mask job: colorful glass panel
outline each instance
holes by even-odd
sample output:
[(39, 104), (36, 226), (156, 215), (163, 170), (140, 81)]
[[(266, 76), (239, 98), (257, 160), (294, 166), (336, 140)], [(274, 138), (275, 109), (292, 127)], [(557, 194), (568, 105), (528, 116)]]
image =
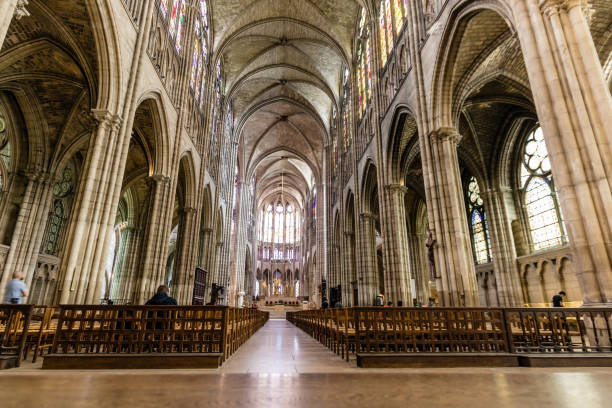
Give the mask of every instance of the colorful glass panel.
[(366, 43), (366, 66), (367, 96), (368, 101), (370, 100), (372, 93), (372, 76), (371, 61), (370, 42), (369, 37)]
[(486, 219), (486, 213), (484, 209), (484, 203), (481, 197), (478, 182), (474, 176), (469, 180), (467, 192), (468, 209), (471, 216), (470, 223), (475, 260), (477, 264), (483, 264), (491, 261), (491, 250), (488, 226)]
[[(194, 49), (192, 61), (192, 68), (190, 82), (190, 86), (192, 90), (197, 90), (197, 85), (196, 81), (198, 73), (198, 65), (200, 58), (200, 49), (199, 38), (195, 38)], [(196, 36), (199, 36), (199, 23), (196, 19)], [(196, 98), (197, 100), (197, 95)]]
[(161, 11), (163, 16), (166, 17), (168, 12), (168, 0), (160, 0), (160, 11)]
[(402, 7), (402, 0), (394, 0), (393, 4), (394, 12), (394, 18), (395, 30), (397, 36), (401, 30), (403, 25), (404, 13)]
[(184, 0), (181, 0), (178, 14), (177, 18), (176, 29), (176, 33), (175, 46), (177, 51), (181, 51), (181, 46), (183, 26), (185, 15), (185, 4)]
[(174, 38), (174, 36), (176, 32), (176, 27), (177, 17), (180, 5), (179, 3), (182, 3), (182, 0), (173, 0), (172, 5), (172, 7), (169, 19), (169, 29), (170, 33)]
[(387, 51), (389, 55), (393, 49), (394, 43), (393, 30), (392, 21), (391, 0), (385, 0), (385, 16), (387, 33), (386, 38), (387, 36)]
[(385, 21), (384, 4), (384, 0), (380, 3), (379, 18), (379, 23), (380, 41), (381, 59), (383, 66), (386, 64), (387, 58), (387, 41), (386, 37), (387, 35), (387, 31)]

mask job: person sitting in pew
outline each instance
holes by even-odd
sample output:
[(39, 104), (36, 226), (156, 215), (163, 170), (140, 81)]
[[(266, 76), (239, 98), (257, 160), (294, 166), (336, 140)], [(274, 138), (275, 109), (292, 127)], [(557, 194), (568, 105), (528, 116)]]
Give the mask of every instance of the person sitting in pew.
[(566, 294), (564, 291), (560, 291), (558, 294), (553, 296), (552, 301), (553, 307), (564, 307), (564, 300), (566, 296)]
[(164, 285), (160, 285), (157, 290), (157, 293), (150, 299), (144, 305), (178, 305), (177, 301), (169, 295), (169, 290), (168, 286)]

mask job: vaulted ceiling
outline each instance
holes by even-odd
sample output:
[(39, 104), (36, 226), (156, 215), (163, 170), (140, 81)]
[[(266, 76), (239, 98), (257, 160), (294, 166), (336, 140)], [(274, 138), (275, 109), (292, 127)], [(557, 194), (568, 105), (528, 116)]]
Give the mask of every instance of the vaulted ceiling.
[(222, 59), (226, 81), (225, 91), (228, 98), (232, 102), (236, 121), (235, 131), (240, 133), (239, 161), (245, 177), (255, 176), (260, 202), (278, 193), (282, 189), (303, 205), (308, 193), (322, 177), (324, 148), (329, 139), (331, 118), (339, 102), (341, 77), (351, 58), (351, 46), (361, 6), (357, 0), (212, 0), (212, 7), (215, 53)]

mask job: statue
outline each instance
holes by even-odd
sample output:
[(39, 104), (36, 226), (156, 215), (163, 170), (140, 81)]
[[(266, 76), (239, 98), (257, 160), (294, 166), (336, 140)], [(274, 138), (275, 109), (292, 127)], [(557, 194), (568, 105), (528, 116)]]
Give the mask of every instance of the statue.
[(433, 236), (433, 231), (429, 230), (427, 239), (425, 244), (427, 247), (427, 252), (428, 264), (430, 272), (430, 281), (436, 281), (437, 275), (435, 265), (434, 248), (437, 241)]

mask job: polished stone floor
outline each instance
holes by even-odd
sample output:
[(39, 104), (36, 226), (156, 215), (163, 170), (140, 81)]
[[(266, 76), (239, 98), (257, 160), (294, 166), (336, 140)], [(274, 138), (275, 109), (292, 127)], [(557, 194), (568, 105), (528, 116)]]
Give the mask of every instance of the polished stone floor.
[(583, 408), (612, 406), (612, 368), (535, 369), (521, 368), (363, 370), (345, 362), (308, 336), (284, 320), (271, 320), (219, 370), (134, 370), (112, 371), (41, 371), (39, 365), (25, 364), (19, 369), (0, 372), (0, 407), (190, 407), (286, 407), (294, 408), (403, 407), (471, 407), (539, 407), (562, 407)]

